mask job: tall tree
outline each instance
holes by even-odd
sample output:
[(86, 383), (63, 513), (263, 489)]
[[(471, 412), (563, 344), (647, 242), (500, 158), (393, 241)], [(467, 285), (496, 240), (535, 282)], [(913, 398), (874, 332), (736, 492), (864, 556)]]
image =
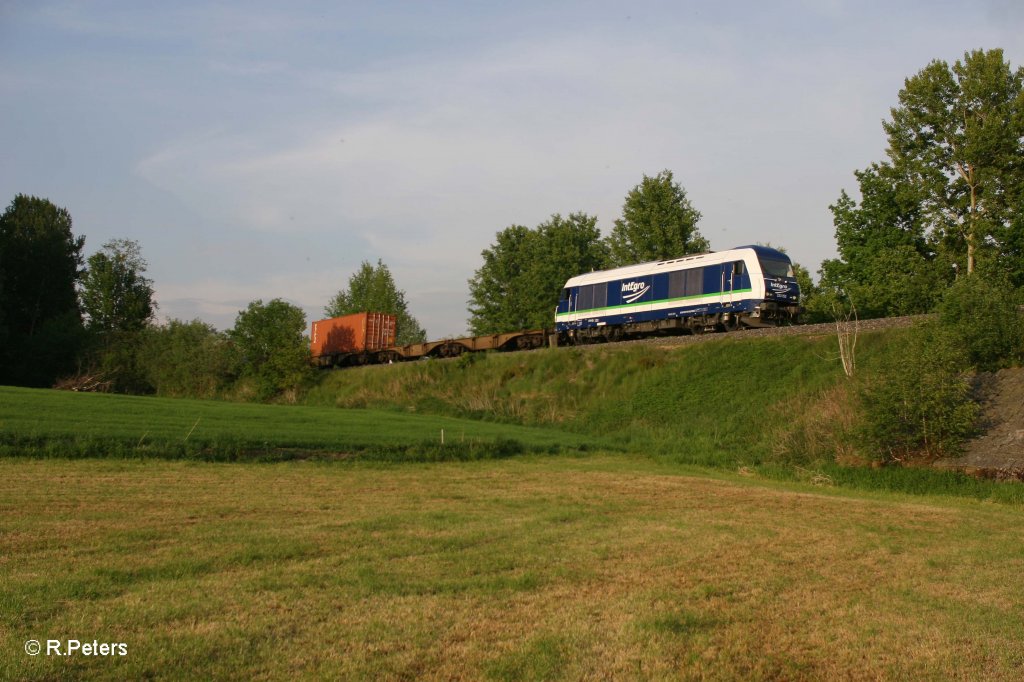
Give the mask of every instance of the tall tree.
[(426, 332), (419, 323), (409, 312), (404, 291), (398, 288), (390, 271), (382, 260), (378, 260), (376, 267), (367, 261), (362, 262), (359, 269), (350, 277), (347, 288), (338, 292), (325, 308), (324, 313), (329, 317), (341, 316), (359, 312), (377, 312), (395, 315), (397, 343), (401, 345), (426, 342)]
[(560, 291), (569, 277), (608, 266), (608, 251), (599, 231), (596, 217), (578, 211), (566, 217), (556, 214), (533, 230), (519, 225), (510, 226), (496, 235), (496, 244), (482, 252), (484, 263), (470, 281), (469, 327), (473, 334), (489, 334), (551, 326)]
[(309, 375), (310, 370), (308, 344), (303, 335), (306, 327), (305, 315), (301, 309), (280, 299), (275, 299), (265, 304), (260, 300), (253, 301), (245, 310), (238, 313), (234, 328), (228, 333), (238, 352), (242, 375), (254, 380), (259, 397), (268, 398), (302, 384)]
[(829, 306), (840, 299), (855, 306), (861, 318), (922, 313), (929, 311), (938, 300), (945, 282), (951, 279), (954, 272), (948, 260), (938, 254), (936, 245), (928, 234), (922, 207), (922, 188), (906, 179), (891, 164), (883, 163), (855, 172), (862, 200), (859, 205), (844, 190), (835, 204), (831, 205), (839, 258), (827, 260), (822, 264), (820, 287), (822, 309), (814, 312), (824, 315), (830, 314)]
[(543, 328), (552, 326), (559, 294), (568, 278), (608, 266), (608, 250), (599, 230), (596, 217), (578, 211), (565, 218), (556, 213), (536, 228), (537, 240), (535, 244), (537, 248), (523, 288), (531, 313), (524, 328)]
[(0, 280), (4, 295), (1, 303), (7, 323), (14, 333), (32, 336), (42, 321), (67, 312), (78, 311), (75, 287), (80, 275), (81, 253), (86, 238), (72, 235), (72, 219), (67, 210), (56, 206), (47, 200), (19, 194), (0, 218), (0, 253), (4, 254), (0, 266)]
[(686, 254), (705, 252), (710, 249), (708, 241), (701, 235), (697, 226), (702, 214), (693, 207), (681, 185), (675, 182), (671, 171), (666, 169), (653, 177), (643, 176), (643, 180), (627, 194), (623, 207), (622, 217), (616, 221), (608, 241), (613, 265), (627, 265), (641, 262), (679, 257)]
[(103, 245), (102, 250), (89, 257), (86, 271), (83, 277), (81, 294), (82, 308), (87, 317), (87, 326), (91, 331), (106, 332), (131, 332), (141, 330), (153, 319), (155, 312), (154, 293), (151, 280), (144, 276), (147, 266), (137, 241), (116, 238)]
[(512, 225), (496, 234), (496, 242), (482, 252), (483, 264), (468, 282), (470, 291), (469, 308), (470, 317), (468, 322), (471, 333), (478, 335), (498, 333), (529, 328), (532, 315), (530, 303), (523, 292), (529, 287), (527, 274), (537, 253), (541, 250), (537, 245), (538, 234), (529, 228), (521, 225)]
[(73, 236), (70, 212), (45, 199), (18, 194), (0, 218), (0, 322), (0, 335), (7, 337), (0, 347), (0, 383), (48, 385), (59, 375), (72, 369), (80, 339), (81, 321), (76, 292), (82, 261), (81, 253), (85, 238)]
[(899, 105), (891, 110), (892, 120), (883, 124), (889, 143), (888, 153), (896, 170), (922, 191), (921, 211), (938, 242), (955, 253), (968, 274), (975, 271), (979, 250), (991, 244), (998, 260), (1013, 256), (1021, 238), (1024, 191), (1024, 68), (1012, 70), (1001, 49), (969, 51), (951, 67), (938, 59), (907, 80), (899, 95)]

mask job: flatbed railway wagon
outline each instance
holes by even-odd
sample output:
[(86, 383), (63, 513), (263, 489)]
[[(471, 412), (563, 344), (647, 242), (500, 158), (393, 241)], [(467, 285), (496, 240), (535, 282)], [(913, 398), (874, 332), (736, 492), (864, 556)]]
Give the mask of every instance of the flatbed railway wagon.
[(374, 312), (363, 312), (313, 322), (310, 338), (310, 351), (314, 365), (320, 368), (345, 367), (372, 364), (379, 364), (428, 358), (447, 358), (459, 356), (466, 352), (524, 350), (543, 346), (547, 338), (545, 330), (539, 329), (473, 337), (455, 338), (396, 346), (396, 316)]

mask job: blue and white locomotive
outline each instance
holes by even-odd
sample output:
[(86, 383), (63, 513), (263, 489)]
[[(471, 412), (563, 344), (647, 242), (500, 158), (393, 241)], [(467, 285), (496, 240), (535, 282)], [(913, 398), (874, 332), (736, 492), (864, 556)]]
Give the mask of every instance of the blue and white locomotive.
[(556, 311), (555, 327), (559, 337), (570, 342), (615, 340), (627, 335), (663, 332), (695, 332), (769, 326), (796, 322), (800, 311), (800, 292), (790, 258), (783, 252), (763, 246), (744, 246), (725, 251), (695, 255), (587, 273), (569, 279), (562, 291)]

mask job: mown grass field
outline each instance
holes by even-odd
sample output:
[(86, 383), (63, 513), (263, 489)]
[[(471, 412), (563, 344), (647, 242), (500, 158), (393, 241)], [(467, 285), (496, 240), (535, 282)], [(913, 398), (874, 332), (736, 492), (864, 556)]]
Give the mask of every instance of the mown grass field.
[[(426, 464), (292, 462), (265, 464), (130, 460), (0, 458), (0, 679), (696, 679), (1020, 679), (1024, 672), (1024, 621), (1018, 580), (1024, 568), (1024, 528), (1019, 507), (948, 498), (851, 493), (723, 475), (716, 478), (626, 454)], [(129, 654), (122, 658), (27, 656), (26, 639), (126, 642)]]

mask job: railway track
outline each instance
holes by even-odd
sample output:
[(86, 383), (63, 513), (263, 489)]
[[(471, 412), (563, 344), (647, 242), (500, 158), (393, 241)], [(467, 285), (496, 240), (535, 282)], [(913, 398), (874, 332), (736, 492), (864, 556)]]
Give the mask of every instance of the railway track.
[[(600, 342), (558, 346), (558, 348), (577, 348), (585, 351), (628, 346), (638, 344), (666, 348), (730, 339), (756, 338), (786, 336), (829, 336), (837, 333), (836, 322), (827, 323), (739, 329), (735, 331), (669, 335), (655, 335), (612, 342)], [(500, 348), (500, 341), (506, 337), (513, 339), (526, 335), (544, 335), (544, 330), (534, 330), (530, 332), (513, 332), (492, 337), (476, 337), (472, 339), (445, 339), (421, 345), (432, 348), (451, 349), (451, 353), (436, 355), (420, 354), (413, 358), (404, 358), (405, 362), (426, 359), (441, 361), (455, 359), (463, 354)], [(865, 332), (886, 329), (908, 327), (929, 317), (928, 315), (907, 316), (855, 321), (857, 332)], [(348, 366), (388, 366), (390, 362), (384, 360), (376, 362), (359, 362)], [(488, 343), (478, 348), (466, 347), (464, 342), (485, 339)], [(530, 350), (541, 346), (537, 343), (528, 348), (503, 350), (509, 353)], [(399, 362), (404, 359), (396, 356), (394, 361)]]
[[(728, 332), (712, 332), (700, 334), (652, 336), (613, 342), (558, 346), (559, 350), (572, 348), (587, 351), (641, 345), (668, 348), (678, 347), (692, 344), (735, 339), (794, 336), (829, 336), (837, 333), (836, 322), (815, 324), (804, 324), (776, 327), (752, 328)], [(856, 322), (858, 333), (889, 329), (910, 327), (929, 318), (929, 314), (861, 320)], [(433, 358), (438, 361), (453, 360), (458, 358)]]

